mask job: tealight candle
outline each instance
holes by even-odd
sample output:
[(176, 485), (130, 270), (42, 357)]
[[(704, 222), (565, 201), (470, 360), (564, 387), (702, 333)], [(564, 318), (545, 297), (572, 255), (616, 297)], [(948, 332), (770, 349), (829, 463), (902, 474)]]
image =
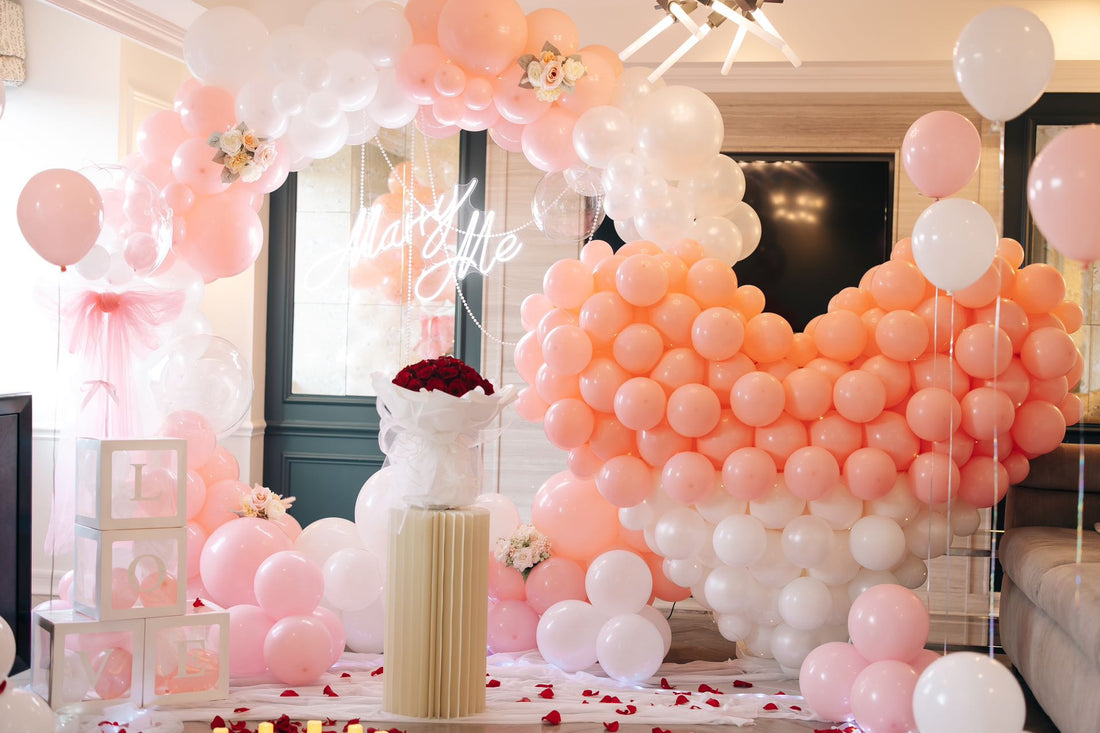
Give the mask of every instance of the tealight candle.
[(363, 733), (363, 726), (357, 723), (348, 725), (347, 729), (347, 733)]
[(261, 722), (257, 729), (257, 733), (274, 733), (273, 723), (269, 722)]
[(322, 725), (321, 721), (317, 720), (308, 720), (306, 726), (306, 733), (322, 733)]

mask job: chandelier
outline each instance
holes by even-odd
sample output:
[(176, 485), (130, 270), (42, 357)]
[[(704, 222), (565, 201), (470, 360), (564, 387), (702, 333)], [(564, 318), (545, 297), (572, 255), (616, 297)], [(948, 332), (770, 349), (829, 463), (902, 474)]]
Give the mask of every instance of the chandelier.
[(625, 61), (659, 35), (674, 25), (682, 25), (689, 35), (649, 76), (649, 82), (654, 82), (716, 28), (728, 21), (738, 27), (724, 61), (721, 74), (728, 75), (734, 60), (747, 35), (752, 34), (781, 51), (794, 67), (801, 66), (801, 61), (767, 17), (761, 6), (767, 2), (780, 2), (784, 0), (656, 0), (655, 10), (662, 12), (661, 19), (620, 53), (620, 58)]

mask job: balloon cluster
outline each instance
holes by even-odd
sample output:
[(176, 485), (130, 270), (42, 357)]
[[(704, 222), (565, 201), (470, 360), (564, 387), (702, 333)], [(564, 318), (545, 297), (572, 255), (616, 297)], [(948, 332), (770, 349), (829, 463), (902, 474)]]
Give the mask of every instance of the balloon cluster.
[(721, 632), (754, 655), (773, 656), (792, 671), (817, 644), (847, 635), (842, 623), (852, 600), (869, 586), (892, 582), (915, 588), (927, 577), (924, 560), (945, 554), (951, 535), (968, 536), (978, 529), (978, 508), (992, 506), (1028, 471), (1028, 460), (1054, 448), (1081, 414), (1081, 401), (1067, 390), (1081, 379), (1084, 364), (1069, 335), (1082, 324), (1082, 309), (1065, 299), (1065, 284), (1057, 270), (1042, 263), (1020, 268), (1024, 254), (1018, 242), (1001, 240), (993, 263), (977, 282), (947, 298), (920, 273), (906, 239), (895, 245), (891, 260), (869, 270), (858, 285), (838, 292), (825, 312), (796, 335), (782, 317), (764, 312), (764, 296), (754, 287), (741, 285), (725, 261), (705, 257), (700, 243), (683, 239), (666, 252), (650, 242), (635, 240), (615, 253), (603, 242), (588, 243), (577, 260), (559, 260), (544, 275), (544, 292), (527, 297), (520, 313), (526, 332), (514, 351), (515, 366), (529, 386), (520, 393), (516, 408), (526, 419), (543, 421), (548, 440), (569, 453), (569, 473), (552, 478), (537, 495), (531, 518), (559, 553), (588, 560), (620, 540), (619, 523), (663, 559), (662, 574), (715, 611)]
[(14, 664), (16, 655), (16, 644), (13, 631), (4, 619), (0, 617), (0, 730), (11, 732), (37, 730), (53, 730), (56, 725), (55, 715), (46, 702), (31, 690), (16, 688), (8, 676)]

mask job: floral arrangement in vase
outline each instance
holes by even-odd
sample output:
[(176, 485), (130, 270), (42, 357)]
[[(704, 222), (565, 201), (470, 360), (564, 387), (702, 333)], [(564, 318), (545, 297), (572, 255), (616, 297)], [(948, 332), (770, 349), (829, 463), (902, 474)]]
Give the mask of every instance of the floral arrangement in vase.
[(481, 486), (481, 464), (479, 446), (487, 439), (489, 427), (505, 407), (516, 398), (516, 390), (510, 386), (499, 389), (458, 358), (444, 356), (425, 360), (405, 367), (392, 379), (376, 373), (373, 378), (380, 418), (379, 445), (387, 457), (385, 465), (394, 467), (396, 486), (400, 487), (405, 503), (422, 508), (437, 509), (467, 506), (474, 503)]

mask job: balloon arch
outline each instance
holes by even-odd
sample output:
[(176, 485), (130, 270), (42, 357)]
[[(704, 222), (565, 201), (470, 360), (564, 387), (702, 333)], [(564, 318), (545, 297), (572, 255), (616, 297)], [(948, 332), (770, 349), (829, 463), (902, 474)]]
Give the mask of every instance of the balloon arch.
[[(257, 208), (290, 172), (410, 122), (434, 139), (480, 130), (581, 196), (595, 197), (628, 244), (616, 251), (598, 240), (546, 271), (543, 291), (525, 299), (515, 365), (528, 386), (519, 393), (519, 414), (544, 425), (549, 442), (568, 453), (569, 470), (547, 480), (530, 513), (560, 562), (544, 587), (577, 587), (576, 576), (610, 549), (645, 559), (655, 597), (673, 601), (692, 596), (714, 612), (723, 635), (793, 671), (822, 643), (846, 639), (849, 608), (862, 590), (885, 582), (916, 588), (926, 581), (926, 562), (978, 529), (980, 508), (993, 506), (1028, 472), (1028, 460), (1055, 448), (1083, 412), (1075, 387), (1086, 367), (1069, 334), (1082, 327), (1083, 308), (1067, 299), (1062, 275), (1046, 264), (1024, 265), (1021, 245), (999, 237), (990, 215), (973, 202), (953, 198), (977, 169), (981, 142), (971, 123), (955, 113), (934, 112), (916, 121), (902, 143), (904, 168), (922, 193), (936, 199), (885, 262), (839, 293), (801, 334), (766, 309), (764, 292), (738, 283), (733, 265), (754, 251), (761, 233), (738, 164), (720, 153), (725, 130), (719, 108), (699, 89), (650, 82), (646, 69), (626, 68), (606, 46), (579, 47), (577, 27), (558, 9), (523, 12), (516, 0), (409, 0), (407, 4), (324, 0), (296, 19), (292, 2), (212, 7), (187, 30), (183, 53), (194, 78), (179, 89), (174, 110), (154, 113), (140, 127), (135, 156), (89, 180), (69, 171), (45, 171), (31, 180), (19, 201), (19, 222), (31, 246), (53, 264), (75, 267), (90, 294), (72, 314), (74, 328), (106, 333), (134, 360), (155, 348), (157, 329), (195, 317), (204, 282), (240, 274), (256, 260), (264, 235)], [(981, 112), (1000, 122), (1021, 113), (1042, 92), (1054, 60), (1049, 35), (1019, 33), (1035, 16), (1009, 7), (978, 16), (963, 32), (954, 58), (962, 91)], [(1056, 248), (1087, 262), (1098, 255), (1095, 199), (1100, 139), (1094, 127), (1059, 137), (1036, 162), (1028, 194), (1037, 220)], [(215, 439), (241, 416), (225, 409), (212, 425), (204, 406), (171, 411), (164, 430), (200, 446), (190, 454), (198, 546), (228, 518), (240, 482)], [(400, 208), (430, 211), (429, 183), (402, 169)], [(510, 578), (501, 568), (494, 581), (498, 604), (519, 603), (508, 617), (539, 618), (524, 598), (507, 596)], [(342, 613), (349, 637), (377, 641), (352, 621), (362, 608)], [(1082, 171), (1069, 191), (1050, 184), (1066, 168)], [(104, 397), (105, 435), (125, 425)], [(360, 500), (365, 515), (382, 501), (369, 481)], [(302, 535), (326, 559), (334, 539)], [(125, 364), (93, 368), (125, 381)], [(642, 572), (628, 563), (604, 577)], [(79, 347), (89, 360), (98, 358), (88, 339)], [(583, 603), (571, 622), (583, 628)], [(570, 656), (549, 644), (545, 656)]]

